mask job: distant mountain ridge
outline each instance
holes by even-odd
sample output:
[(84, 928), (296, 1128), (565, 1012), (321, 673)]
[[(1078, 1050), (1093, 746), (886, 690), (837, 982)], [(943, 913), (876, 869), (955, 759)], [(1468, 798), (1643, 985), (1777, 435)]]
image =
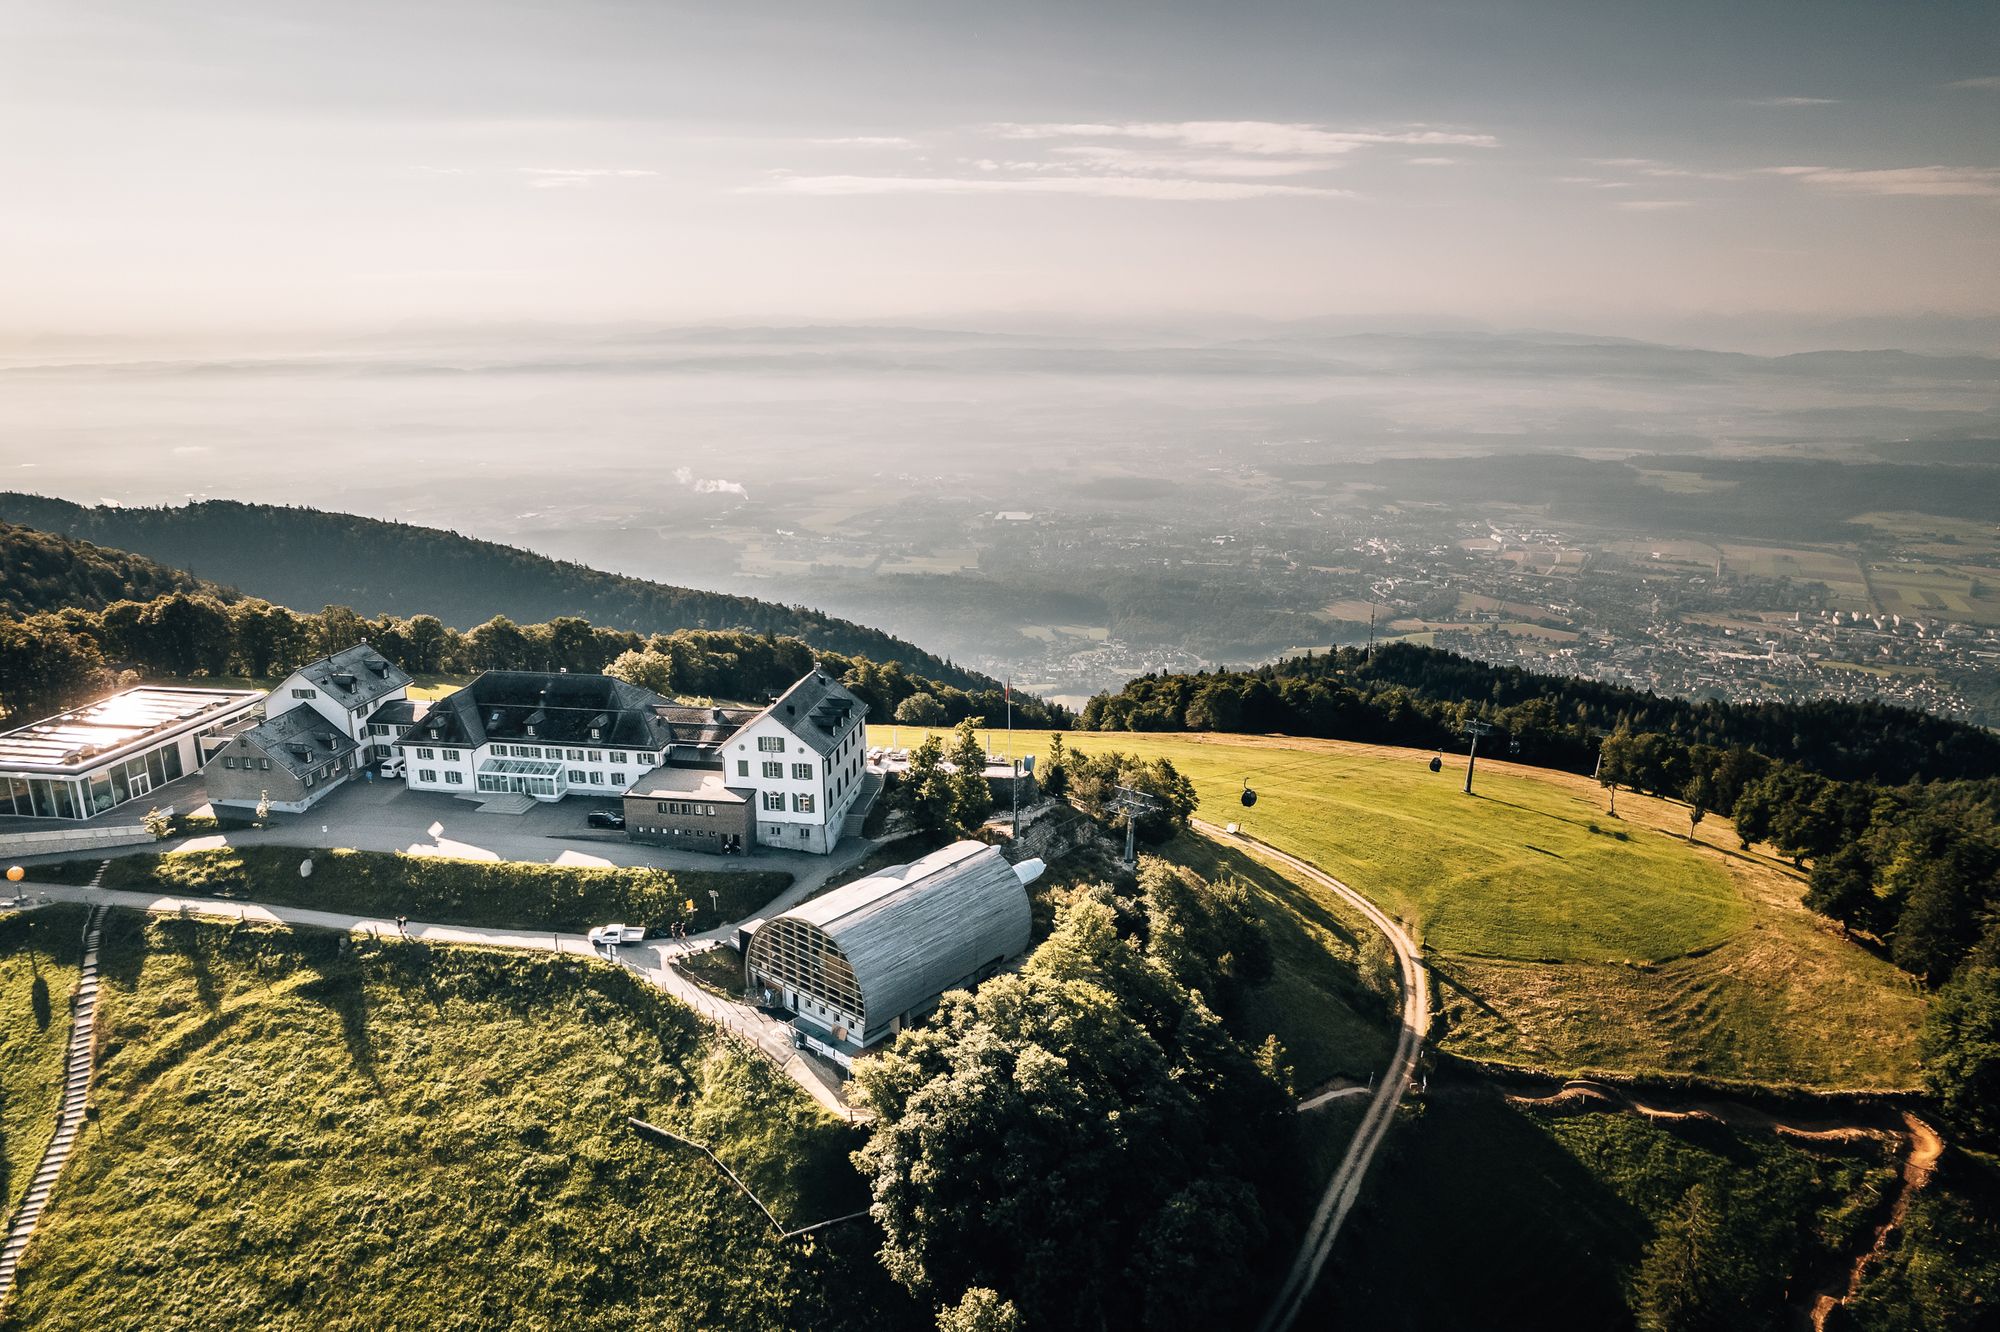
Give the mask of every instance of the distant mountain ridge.
[[(501, 614), (522, 624), (578, 615), (597, 625), (648, 633), (687, 629), (739, 630), (793, 636), (826, 650), (904, 665), (908, 670), (967, 689), (995, 688), (998, 684), (891, 635), (805, 607), (677, 587), (615, 574), (439, 529), (306, 508), (214, 500), (169, 507), (86, 506), (58, 498), (0, 491), (0, 521), (111, 547), (172, 567), (301, 610), (338, 603), (365, 615), (429, 613), (462, 630)], [(170, 587), (124, 594), (149, 597)]]

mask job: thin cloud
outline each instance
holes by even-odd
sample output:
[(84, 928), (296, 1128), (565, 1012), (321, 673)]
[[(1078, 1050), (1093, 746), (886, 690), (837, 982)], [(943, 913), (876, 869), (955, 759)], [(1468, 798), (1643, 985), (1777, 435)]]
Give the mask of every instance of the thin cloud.
[(1689, 179), (1716, 181), (1732, 181), (1741, 179), (1741, 173), (1687, 168), (1655, 159), (1626, 157), (1586, 159), (1591, 165), (1629, 171), (1641, 175), (1656, 178)]
[(1947, 89), (1962, 91), (2000, 91), (2000, 76), (1982, 76), (1953, 81), (1944, 85)]
[(1650, 200), (1627, 200), (1615, 201), (1611, 206), (1619, 210), (1639, 212), (1666, 211), (1694, 207), (1693, 202), (1688, 200), (1648, 199)]
[(1840, 99), (1806, 96), (1777, 96), (1760, 98), (1743, 99), (1744, 104), (1752, 106), (1772, 108), (1800, 108), (1833, 105), (1839, 104)]
[(1092, 175), (993, 177), (819, 175), (815, 176), (781, 175), (761, 185), (746, 187), (746, 191), (835, 196), (937, 194), (948, 195), (1034, 194), (1197, 202), (1232, 201), (1272, 197), (1353, 198), (1353, 192), (1322, 187), (1247, 181), (1221, 181), (1165, 177)]
[(652, 177), (658, 174), (655, 170), (628, 168), (545, 168), (523, 167), (516, 170), (530, 178), (528, 184), (534, 188), (584, 188), (605, 179)]
[(1256, 178), (1306, 174), (1328, 170), (1331, 164), (1321, 159), (1308, 157), (1222, 156), (1155, 151), (1110, 145), (1059, 145), (1051, 151), (1069, 163), (1102, 169), (1111, 173), (1157, 174), (1187, 176), (1213, 175)]
[(1121, 138), (1168, 142), (1187, 147), (1251, 154), (1309, 156), (1338, 156), (1372, 145), (1495, 147), (1499, 141), (1491, 135), (1413, 126), (1398, 130), (1335, 130), (1316, 124), (1259, 121), (1186, 121), (1178, 122), (1068, 123), (1002, 123), (991, 127), (993, 133), (1006, 139)]
[(1462, 159), (1446, 156), (1420, 156), (1406, 159), (1407, 164), (1428, 167), (1447, 167), (1461, 164)]
[(1863, 169), (1799, 165), (1764, 168), (1764, 174), (1783, 176), (1814, 186), (1848, 194), (1892, 196), (2000, 198), (2000, 168), (1929, 166)]
[(833, 137), (809, 138), (806, 142), (818, 145), (867, 147), (874, 148), (912, 148), (916, 146), (915, 141), (902, 136), (843, 136)]

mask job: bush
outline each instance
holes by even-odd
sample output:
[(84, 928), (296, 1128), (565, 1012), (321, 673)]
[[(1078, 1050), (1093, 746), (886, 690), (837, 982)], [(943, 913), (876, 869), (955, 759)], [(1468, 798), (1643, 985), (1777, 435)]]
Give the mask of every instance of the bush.
[[(403, 915), (444, 923), (572, 932), (613, 920), (658, 930), (686, 919), (695, 928), (720, 921), (707, 896), (711, 887), (718, 891), (722, 918), (733, 918), (754, 909), (790, 883), (789, 875), (772, 872), (672, 872), (643, 868), (607, 868), (464, 860), (374, 852), (257, 846), (114, 858), (104, 878), (105, 887), (144, 889), (191, 896), (223, 895), (271, 903), (385, 917)], [(310, 877), (299, 874), (302, 860), (314, 865)]]

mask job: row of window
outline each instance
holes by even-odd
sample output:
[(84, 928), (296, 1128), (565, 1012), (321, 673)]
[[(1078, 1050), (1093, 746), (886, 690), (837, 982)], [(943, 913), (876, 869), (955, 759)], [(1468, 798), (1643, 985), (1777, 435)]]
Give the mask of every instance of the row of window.
[[(606, 774), (595, 770), (587, 772), (572, 769), (568, 774), (570, 783), (574, 785), (607, 785)], [(627, 785), (626, 774), (621, 772), (614, 772), (609, 775), (608, 784), (622, 790)]]
[(314, 786), (316, 781), (322, 781), (334, 778), (346, 772), (346, 760), (342, 758), (328, 763), (304, 776), (303, 785), (308, 788)]
[[(254, 759), (246, 757), (241, 760), (241, 767), (245, 770), (259, 769), (268, 771), (271, 767), (271, 762), (269, 758)], [(239, 767), (238, 761), (235, 757), (224, 756), (223, 765), (226, 769), (235, 769)]]
[[(762, 796), (762, 808), (770, 812), (782, 812), (787, 808), (786, 793), (775, 791), (765, 791)], [(810, 814), (815, 812), (816, 798), (813, 794), (803, 793), (794, 793), (791, 797), (791, 807), (793, 812)]]
[(523, 745), (493, 744), (492, 749), (495, 756), (579, 762), (623, 764), (630, 762), (649, 768), (656, 765), (657, 755), (650, 752), (607, 751), (591, 749)]
[[(607, 761), (607, 751), (497, 744), (492, 747), (494, 756), (549, 760), (599, 763)], [(463, 751), (453, 748), (416, 747), (418, 761), (437, 761), (456, 762), (461, 760)], [(608, 751), (608, 762), (622, 764), (630, 761), (645, 767), (656, 766), (656, 754), (645, 752)], [(385, 731), (389, 728), (376, 728)]]
[(712, 804), (705, 804), (693, 802), (659, 801), (657, 805), (658, 813), (687, 816), (716, 817), (717, 807)]
[[(463, 774), (455, 770), (446, 770), (443, 774), (443, 784), (462, 785), (464, 780)], [(422, 769), (417, 774), (420, 781), (436, 784), (439, 780), (439, 774), (436, 770)]]
[(641, 825), (636, 829), (640, 834), (687, 836), (715, 839), (733, 835), (714, 828), (675, 828)]

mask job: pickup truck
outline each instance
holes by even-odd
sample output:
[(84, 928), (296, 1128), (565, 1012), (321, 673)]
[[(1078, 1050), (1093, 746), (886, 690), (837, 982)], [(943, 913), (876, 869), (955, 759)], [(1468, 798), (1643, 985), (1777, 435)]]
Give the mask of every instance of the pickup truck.
[(593, 947), (617, 946), (642, 941), (646, 934), (642, 927), (619, 924), (607, 924), (589, 929), (588, 938)]

